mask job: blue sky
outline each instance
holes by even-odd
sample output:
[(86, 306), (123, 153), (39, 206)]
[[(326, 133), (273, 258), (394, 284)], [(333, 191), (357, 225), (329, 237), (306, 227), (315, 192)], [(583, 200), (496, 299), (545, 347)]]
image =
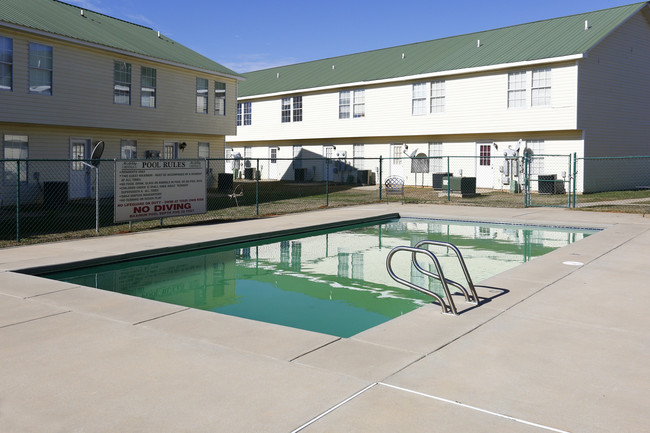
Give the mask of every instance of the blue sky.
[(256, 0), (220, 1), (214, 0), (63, 0), (69, 3), (152, 28), (215, 61), (240, 73), (277, 66), (308, 61), (497, 28), (635, 3), (635, 0), (550, 0), (543, 2), (493, 0), (489, 1), (375, 0), (358, 1), (354, 0), (303, 1), (285, 0), (280, 2)]

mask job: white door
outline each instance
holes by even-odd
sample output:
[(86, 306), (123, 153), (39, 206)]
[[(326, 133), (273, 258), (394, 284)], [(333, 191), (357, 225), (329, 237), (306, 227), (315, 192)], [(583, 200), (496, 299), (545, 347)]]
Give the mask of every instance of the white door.
[[(233, 153), (233, 148), (231, 147), (226, 147), (225, 150), (225, 170), (224, 168), (225, 173), (232, 174), (235, 163), (233, 159), (234, 154)], [(238, 165), (238, 160), (237, 163)]]
[(276, 147), (269, 147), (269, 180), (278, 180), (278, 166), (277, 155), (279, 149)]
[(90, 139), (70, 139), (70, 159), (73, 160), (70, 165), (69, 186), (69, 198), (73, 199), (90, 198), (92, 191), (92, 169), (88, 166), (90, 155), (90, 147), (91, 143)]
[(404, 170), (403, 166), (404, 162), (402, 157), (406, 156), (402, 152), (403, 148), (403, 144), (391, 144), (391, 157), (389, 167), (389, 175), (394, 175), (404, 177)]
[(479, 188), (488, 188), (492, 189), (494, 186), (493, 160), (492, 155), (493, 142), (476, 142), (476, 187)]
[(325, 159), (323, 163), (323, 180), (324, 182), (327, 178), (330, 182), (334, 180), (334, 170), (335, 166), (334, 155), (334, 146), (330, 145), (325, 145), (327, 146), (323, 146), (323, 155)]

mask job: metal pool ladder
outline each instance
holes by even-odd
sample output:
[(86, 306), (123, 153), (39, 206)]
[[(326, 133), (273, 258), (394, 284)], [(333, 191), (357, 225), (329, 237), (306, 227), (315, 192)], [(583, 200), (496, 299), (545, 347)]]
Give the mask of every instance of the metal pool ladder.
[[(441, 306), (444, 314), (448, 314), (457, 315), (458, 313), (449, 289), (449, 285), (454, 286), (462, 292), (467, 302), (476, 305), (480, 303), (473, 283), (464, 260), (460, 251), (456, 246), (448, 242), (429, 240), (424, 240), (419, 242), (414, 247), (403, 246), (399, 246), (392, 249), (387, 256), (386, 263), (387, 270), (392, 279), (408, 287), (435, 298)], [(397, 276), (392, 268), (392, 260), (395, 254), (403, 251), (412, 253), (412, 262), (416, 269), (423, 274), (429, 277), (434, 278), (440, 281), (449, 305), (436, 293)], [(468, 289), (459, 283), (445, 277), (439, 261), (436, 255), (422, 246), (431, 245), (447, 247), (454, 251), (458, 259), (467, 281)], [(417, 260), (418, 255), (423, 255), (429, 257), (433, 262), (436, 268), (437, 275), (424, 269)]]

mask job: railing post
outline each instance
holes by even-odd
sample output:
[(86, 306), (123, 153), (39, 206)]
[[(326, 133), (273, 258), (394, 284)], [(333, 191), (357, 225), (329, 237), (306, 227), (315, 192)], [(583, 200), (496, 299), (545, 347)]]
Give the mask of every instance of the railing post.
[(379, 160), (379, 183), (378, 181), (379, 189), (379, 199), (381, 202), (382, 198), (382, 177), (383, 163), (383, 159), (382, 155), (380, 155)]
[[(572, 207), (575, 208), (576, 204), (576, 186), (578, 169), (577, 168), (577, 152), (574, 152), (574, 163), (573, 170), (574, 168), (573, 177), (573, 202)], [(584, 158), (583, 160), (583, 166), (584, 164)]]
[(256, 186), (256, 193), (255, 197), (256, 205), (256, 215), (259, 216), (259, 186), (260, 176), (261, 178), (259, 171), (259, 159), (256, 159), (256, 170), (255, 174)]
[(20, 243), (20, 160), (15, 161), (17, 165), (16, 176), (16, 186), (17, 184), (16, 193), (16, 241)]

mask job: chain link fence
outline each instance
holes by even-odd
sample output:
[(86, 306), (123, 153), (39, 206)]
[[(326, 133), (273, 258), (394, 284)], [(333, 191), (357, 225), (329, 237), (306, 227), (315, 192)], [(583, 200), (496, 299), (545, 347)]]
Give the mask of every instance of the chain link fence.
[[(384, 202), (426, 203), (502, 207), (551, 206), (644, 213), (650, 209), (650, 157), (608, 158), (578, 158), (574, 155), (515, 155), (478, 157), (458, 156), (383, 158), (215, 159), (206, 159), (205, 178), (206, 213), (168, 217), (142, 221), (115, 222), (116, 161), (67, 160), (0, 160), (4, 179), (0, 189), (0, 246), (75, 238), (192, 224), (222, 222), (300, 212), (322, 208)], [(387, 195), (382, 186), (389, 177), (401, 179), (404, 185), (403, 196)]]

